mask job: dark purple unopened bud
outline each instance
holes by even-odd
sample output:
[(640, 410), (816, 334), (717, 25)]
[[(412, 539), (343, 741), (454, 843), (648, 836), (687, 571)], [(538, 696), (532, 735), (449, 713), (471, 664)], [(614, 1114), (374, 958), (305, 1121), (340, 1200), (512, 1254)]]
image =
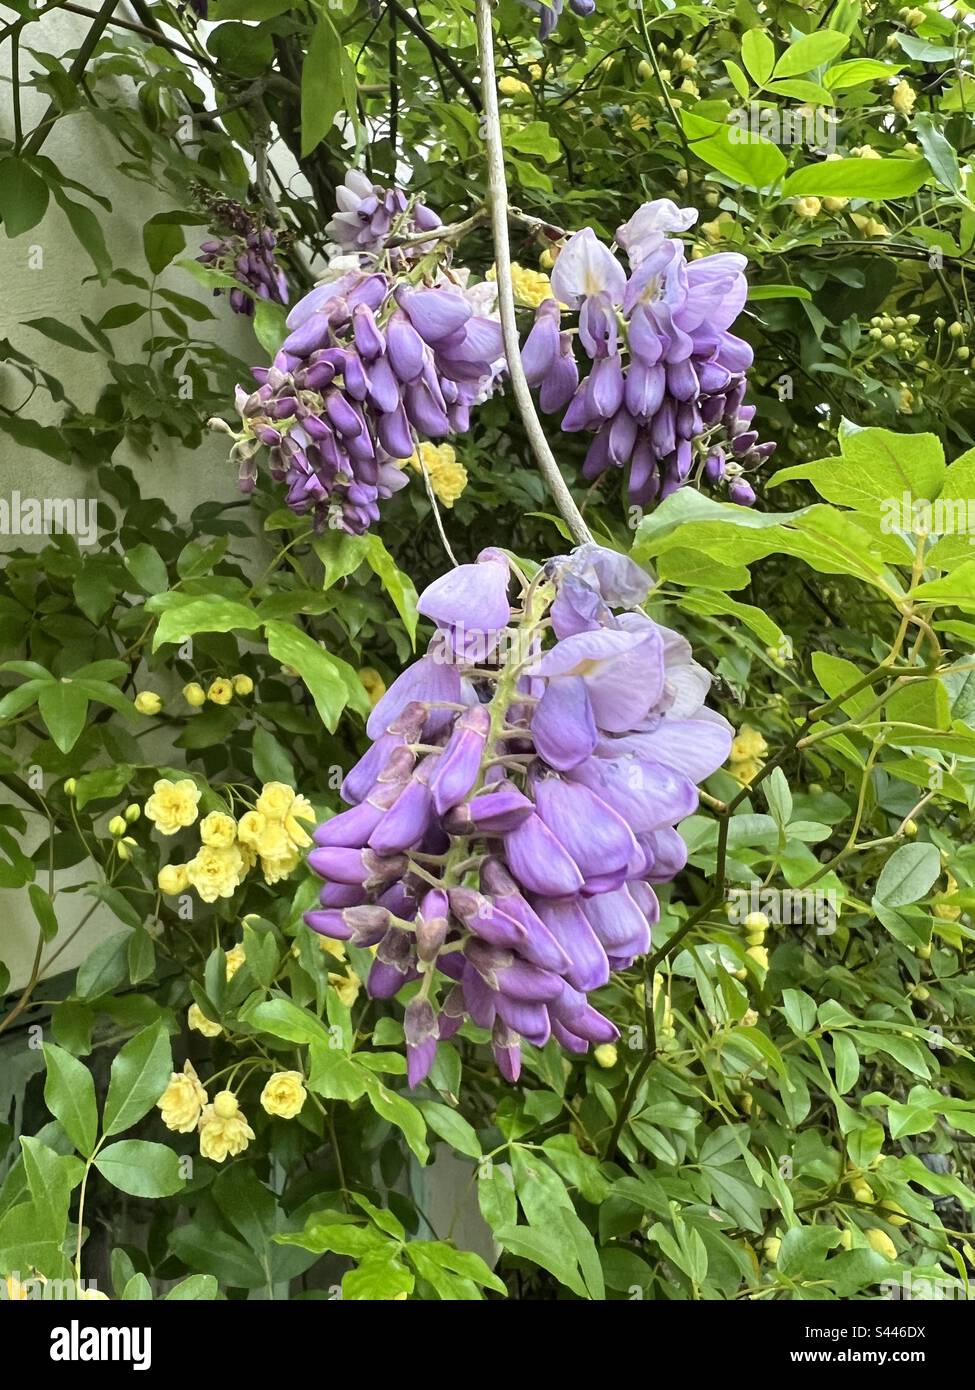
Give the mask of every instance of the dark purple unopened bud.
[(547, 413), (555, 413), (563, 408), (572, 397), (579, 384), (579, 373), (573, 350), (571, 335), (563, 332), (560, 336), (560, 345), (559, 352), (551, 368), (542, 382), (539, 400), (542, 410)]
[(395, 374), (401, 382), (408, 383), (415, 380), (422, 374), (425, 358), (424, 342), (401, 309), (393, 313), (386, 327), (386, 342), (388, 359)]
[(414, 446), (409, 419), (401, 404), (394, 411), (380, 414), (377, 426), (379, 438), (383, 447), (392, 457), (404, 459), (412, 457)]
[(401, 387), (386, 357), (380, 357), (371, 363), (367, 395), (370, 402), (376, 409), (384, 413), (390, 413), (396, 410), (400, 403)]
[(505, 994), (499, 993), (496, 998), (495, 1003), (499, 1021), (506, 1025), (515, 1033), (534, 1045), (540, 1047), (544, 1046), (551, 1034), (551, 1025), (547, 1007), (541, 1003), (516, 1000)]
[(311, 851), (308, 856), (308, 862), (313, 871), (325, 879), (347, 884), (359, 884), (368, 889), (374, 888), (400, 877), (407, 869), (407, 860), (401, 855), (382, 857), (370, 849), (359, 850), (341, 847), (322, 847)]
[(449, 905), (446, 893), (442, 890), (433, 889), (424, 896), (419, 913), (415, 921), (417, 953), (421, 961), (430, 962), (435, 960), (446, 939), (448, 928)]
[(590, 392), (589, 398), (593, 408), (602, 419), (611, 419), (622, 406), (624, 391), (624, 382), (619, 354), (596, 361), (589, 378)]
[(522, 349), (522, 362), (529, 385), (538, 386), (555, 364), (560, 353), (560, 309), (555, 299), (548, 299), (541, 304), (536, 312), (535, 321)]
[(306, 912), (303, 919), (308, 926), (317, 933), (338, 940), (351, 940), (353, 932), (344, 919), (342, 909), (317, 909)]
[(758, 435), (756, 431), (747, 431), (738, 435), (731, 440), (731, 445), (733, 453), (740, 458), (747, 454), (752, 447), (758, 440)]
[(363, 904), (345, 908), (342, 913), (343, 922), (351, 929), (353, 942), (360, 947), (369, 947), (381, 941), (389, 928), (391, 915), (388, 908), (374, 904)]
[(430, 789), (437, 814), (442, 815), (465, 798), (475, 785), (479, 774), (491, 721), (489, 712), (485, 706), (478, 704), (471, 707), (460, 716), (444, 749), (437, 759), (435, 768), (430, 779)]
[(526, 929), (518, 922), (499, 909), (491, 899), (473, 889), (461, 887), (448, 889), (451, 912), (468, 930), (493, 946), (519, 949), (527, 934)]
[(704, 475), (709, 482), (717, 484), (725, 474), (725, 457), (722, 449), (717, 448), (708, 455), (704, 467)]
[(409, 1087), (413, 1088), (422, 1083), (428, 1076), (432, 1068), (436, 1057), (437, 1043), (436, 1038), (431, 1038), (416, 1046), (407, 1045), (407, 1079)]
[(464, 945), (464, 954), (490, 988), (503, 992), (512, 998), (532, 1002), (544, 1002), (559, 997), (564, 982), (553, 973), (539, 968), (522, 959), (514, 952), (497, 948), (471, 937)]
[(756, 493), (750, 484), (743, 478), (739, 477), (732, 480), (729, 484), (729, 496), (731, 501), (739, 505), (746, 506), (752, 506), (756, 499)]
[(428, 1000), (417, 996), (407, 1005), (404, 1016), (404, 1029), (407, 1045), (413, 1048), (417, 1047), (438, 1035), (438, 1026), (436, 1013)]
[(421, 434), (435, 437), (447, 434), (450, 429), (450, 423), (445, 409), (435, 398), (426, 382), (421, 379), (405, 388), (404, 403), (408, 419)]
[[(517, 1037), (507, 1026), (502, 1024), (503, 1031), (500, 1035), (504, 1041), (492, 1040), (492, 1048), (495, 1061), (501, 1074), (511, 1085), (518, 1081), (521, 1069), (521, 1052)], [(542, 10), (549, 13), (548, 6), (544, 5)]]
[(447, 813), (444, 822), (445, 829), (452, 835), (478, 834), (503, 835), (519, 826), (533, 811), (532, 803), (512, 784), (507, 783), (501, 788), (478, 795), (471, 802), (456, 806)]
[(385, 341), (381, 332), (377, 326), (372, 309), (366, 304), (356, 305), (352, 319), (354, 339), (358, 351), (366, 362), (371, 362), (385, 351)]
[(431, 819), (431, 798), (428, 782), (431, 769), (429, 760), (425, 760), (401, 792), (391, 809), (387, 812), (370, 837), (369, 844), (377, 853), (382, 855), (398, 853), (415, 845), (423, 838)]

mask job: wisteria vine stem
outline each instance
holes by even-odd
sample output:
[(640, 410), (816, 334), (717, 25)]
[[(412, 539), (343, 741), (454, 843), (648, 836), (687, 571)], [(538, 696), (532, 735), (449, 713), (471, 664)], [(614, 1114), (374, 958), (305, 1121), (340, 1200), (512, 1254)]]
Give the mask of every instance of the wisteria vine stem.
[(515, 402), (540, 472), (559, 511), (576, 543), (592, 542), (593, 537), (561, 473), (537, 414), (522, 364), (512, 284), (508, 227), (508, 197), (495, 68), (491, 0), (476, 0), (476, 15), (483, 109), (482, 122), (487, 148), (488, 193), (495, 258), (500, 316), (506, 357)]

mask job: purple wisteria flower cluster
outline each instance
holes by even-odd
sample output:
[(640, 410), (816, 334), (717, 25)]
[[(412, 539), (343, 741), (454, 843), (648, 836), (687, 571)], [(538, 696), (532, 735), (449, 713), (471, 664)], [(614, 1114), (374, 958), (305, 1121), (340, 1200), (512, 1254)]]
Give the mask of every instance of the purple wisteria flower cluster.
[[(661, 198), (643, 205), (616, 233), (616, 242), (628, 254), (630, 274), (590, 227), (571, 235), (560, 253), (551, 276), (552, 298), (542, 302), (522, 351), (528, 382), (540, 389), (540, 404), (547, 413), (566, 409), (560, 426), (565, 432), (587, 431), (595, 433), (584, 464), (585, 477), (595, 479), (612, 466), (629, 468), (629, 498), (635, 506), (645, 506), (688, 483), (724, 484), (731, 501), (750, 506), (756, 495), (745, 475), (773, 452), (775, 443), (761, 443), (753, 424), (756, 407), (744, 404), (747, 371), (754, 359), (750, 345), (729, 331), (744, 307), (747, 294), (744, 256), (724, 252), (688, 262), (678, 234), (693, 225), (698, 213)], [(578, 337), (593, 366), (581, 383), (570, 332), (562, 330), (562, 307), (578, 312)]]
[(495, 307), (496, 287), (488, 282), (469, 287), (467, 271), (448, 267), (449, 250), (438, 241), (443, 254), (434, 268), (412, 266), (423, 245), (394, 245), (395, 240), (436, 225), (398, 191), (384, 195), (360, 175), (350, 175), (329, 233), (355, 252), (334, 256), (326, 279), (295, 305), (287, 320), (288, 335), (269, 368), (253, 368), (257, 390), (237, 389), (236, 404), (243, 422), (234, 447), (243, 491), (254, 488), (260, 446), (270, 449), (270, 473), (287, 486), (287, 503), (297, 514), (312, 513), (319, 528), (330, 526), (361, 534), (379, 518), (379, 502), (406, 484), (402, 463), (413, 455), (418, 437), (435, 438), (468, 430), (471, 409), (491, 394), (505, 366), (500, 322)]
[[(228, 200), (220, 200), (211, 206), (222, 227), (220, 234), (203, 242), (197, 260), (203, 265), (235, 277), (245, 289), (229, 289), (229, 303), (235, 313), (251, 316), (254, 312), (254, 297), (286, 305), (290, 296), (286, 278), (276, 258), (277, 236), (273, 230), (261, 224), (249, 210)], [(213, 293), (219, 295), (225, 291), (218, 287)]]
[[(342, 783), (347, 809), (316, 829), (309, 864), (325, 881), (318, 908), (304, 918), (318, 933), (378, 949), (367, 983), (373, 997), (389, 998), (413, 985), (405, 1016), (409, 1081), (416, 1086), (433, 1066), (438, 1041), (452, 1036), (466, 1019), (489, 1032), (499, 1068), (509, 1081), (519, 1076), (521, 1040), (541, 1047), (551, 1036), (572, 1053), (616, 1038), (616, 1027), (590, 1004), (587, 996), (649, 949), (659, 910), (653, 885), (669, 881), (684, 866), (687, 850), (675, 826), (698, 806), (697, 785), (728, 757), (732, 732), (724, 718), (704, 706), (711, 677), (693, 660), (688, 642), (639, 611), (650, 581), (629, 559), (591, 543), (547, 564), (530, 581), (494, 547), (430, 584), (418, 607), (438, 627), (426, 653), (397, 679), (374, 709), (366, 728), (373, 744)], [(513, 581), (521, 588), (514, 609), (508, 598)]]

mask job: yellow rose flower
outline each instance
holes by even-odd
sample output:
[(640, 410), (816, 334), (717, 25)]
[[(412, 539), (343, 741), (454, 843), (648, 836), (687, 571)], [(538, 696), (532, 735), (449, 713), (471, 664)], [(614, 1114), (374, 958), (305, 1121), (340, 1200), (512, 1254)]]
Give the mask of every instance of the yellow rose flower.
[(262, 855), (260, 859), (261, 868), (266, 884), (271, 885), (287, 877), (298, 865), (301, 859), (300, 851), (292, 846), (289, 852), (281, 856), (268, 858)]
[(200, 791), (193, 779), (183, 779), (176, 783), (168, 779), (160, 779), (154, 783), (153, 795), (147, 800), (144, 808), (146, 816), (153, 821), (158, 831), (164, 835), (175, 835), (179, 829), (193, 824), (197, 820)]
[(173, 1072), (169, 1083), (156, 1103), (161, 1112), (163, 1123), (170, 1130), (181, 1133), (189, 1133), (197, 1127), (203, 1107), (209, 1102), (207, 1095), (190, 1060), (185, 1060), (182, 1073)]
[(422, 443), (409, 462), (418, 471), (425, 469), (433, 493), (442, 504), (449, 509), (465, 490), (468, 482), (468, 475), (463, 465), (457, 461), (454, 448), (450, 444), (436, 445)]
[(524, 267), (517, 263), (512, 263), (511, 268), (512, 287), (516, 301), (526, 307), (536, 308), (547, 299), (552, 298), (551, 285), (548, 276), (539, 271)]
[(799, 217), (809, 220), (815, 219), (820, 213), (822, 206), (821, 200), (816, 197), (808, 196), (795, 199), (794, 204), (794, 210)]
[(206, 693), (201, 685), (196, 682), (192, 682), (184, 686), (182, 692), (184, 698), (191, 707), (197, 708), (203, 705), (206, 700)]
[(284, 1071), (273, 1074), (265, 1085), (259, 1101), (266, 1113), (285, 1119), (292, 1119), (299, 1114), (307, 1097), (302, 1074), (296, 1071)]
[(767, 754), (768, 746), (762, 734), (750, 726), (743, 725), (734, 738), (729, 756), (732, 763), (756, 757), (761, 758)]
[(361, 988), (361, 980), (349, 969), (344, 975), (330, 972), (328, 976), (329, 983), (333, 986), (340, 1000), (346, 1007), (351, 1008), (355, 1003)]
[(210, 1020), (202, 1011), (195, 1002), (189, 1008), (187, 1014), (187, 1024), (190, 1029), (200, 1032), (204, 1037), (213, 1038), (220, 1035), (223, 1031), (220, 1025)]
[(201, 841), (205, 845), (221, 849), (230, 848), (235, 842), (237, 831), (236, 821), (230, 815), (220, 812), (211, 812), (201, 821), (199, 829)]
[(207, 691), (206, 698), (213, 703), (222, 706), (227, 705), (233, 697), (234, 689), (232, 682), (226, 678), (218, 678), (212, 682)]
[(246, 956), (243, 944), (237, 943), (230, 951), (226, 952), (226, 976), (229, 982), (239, 970), (246, 962)]
[(292, 843), (298, 848), (306, 848), (312, 843), (311, 838), (299, 822), (303, 820), (313, 824), (317, 818), (313, 808), (307, 798), (302, 795), (297, 795), (288, 814), (283, 821), (285, 831)]
[(238, 841), (242, 844), (255, 847), (266, 829), (267, 819), (263, 814), (257, 811), (247, 811), (239, 820), (237, 826), (237, 833)]
[(358, 678), (369, 699), (370, 705), (373, 709), (386, 690), (385, 682), (377, 670), (366, 666), (358, 671)]
[(891, 104), (895, 112), (899, 115), (906, 118), (912, 114), (917, 98), (917, 93), (906, 79), (902, 79), (896, 84), (891, 97)]
[(237, 847), (219, 848), (204, 844), (186, 866), (188, 880), (204, 902), (212, 903), (219, 897), (230, 897), (240, 883), (244, 870), (242, 857)]
[(282, 820), (291, 811), (295, 796), (295, 790), (286, 784), (279, 782), (269, 782), (263, 786), (260, 794), (256, 802), (256, 810), (270, 820)]
[(257, 852), (261, 858), (280, 858), (288, 855), (294, 846), (288, 835), (283, 822), (275, 820), (268, 820), (255, 846)]
[(615, 1044), (607, 1043), (596, 1047), (593, 1054), (594, 1059), (601, 1068), (609, 1069), (615, 1066), (618, 1060), (618, 1052)]
[(200, 1150), (202, 1156), (220, 1164), (229, 1156), (235, 1156), (244, 1151), (255, 1135), (239, 1107), (236, 1097), (229, 1090), (217, 1093), (213, 1103), (204, 1108), (199, 1122)]
[(248, 696), (253, 692), (254, 686), (253, 680), (247, 675), (239, 672), (232, 677), (233, 692), (239, 696)]
[(133, 702), (135, 709), (141, 714), (149, 716), (157, 715), (161, 711), (163, 702), (161, 698), (157, 693), (150, 691), (143, 691), (136, 696)]
[(162, 893), (169, 896), (175, 896), (185, 891), (189, 884), (186, 864), (164, 865), (157, 874), (157, 886)]
[(516, 77), (507, 76), (501, 78), (498, 84), (498, 90), (501, 95), (516, 98), (523, 98), (530, 94), (530, 86)]

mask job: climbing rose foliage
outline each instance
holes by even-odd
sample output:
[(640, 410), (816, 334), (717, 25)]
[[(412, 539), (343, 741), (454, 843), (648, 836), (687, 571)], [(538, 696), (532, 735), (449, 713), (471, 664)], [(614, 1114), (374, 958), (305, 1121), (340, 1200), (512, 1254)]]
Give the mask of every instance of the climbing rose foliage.
[(649, 581), (630, 560), (590, 544), (541, 568), (530, 581), (494, 547), (429, 585), (418, 606), (438, 627), (425, 655), (403, 673), (378, 703), (367, 726), (373, 745), (347, 776), (341, 792), (350, 808), (317, 828), (308, 863), (324, 880), (319, 907), (305, 917), (323, 935), (377, 948), (367, 987), (373, 996), (392, 997), (411, 985), (405, 1020), (410, 1084), (429, 1074), (439, 1040), (450, 1036), (467, 1020), (490, 1033), (499, 1069), (509, 1081), (518, 1078), (522, 1039), (541, 1047), (553, 1036), (572, 1053), (616, 1038), (616, 1028), (586, 998), (648, 949), (659, 908), (652, 885), (669, 881), (684, 866), (687, 851), (675, 825), (697, 808), (697, 784), (725, 762), (731, 743), (730, 725), (704, 705), (710, 682), (684, 639), (639, 611)]

